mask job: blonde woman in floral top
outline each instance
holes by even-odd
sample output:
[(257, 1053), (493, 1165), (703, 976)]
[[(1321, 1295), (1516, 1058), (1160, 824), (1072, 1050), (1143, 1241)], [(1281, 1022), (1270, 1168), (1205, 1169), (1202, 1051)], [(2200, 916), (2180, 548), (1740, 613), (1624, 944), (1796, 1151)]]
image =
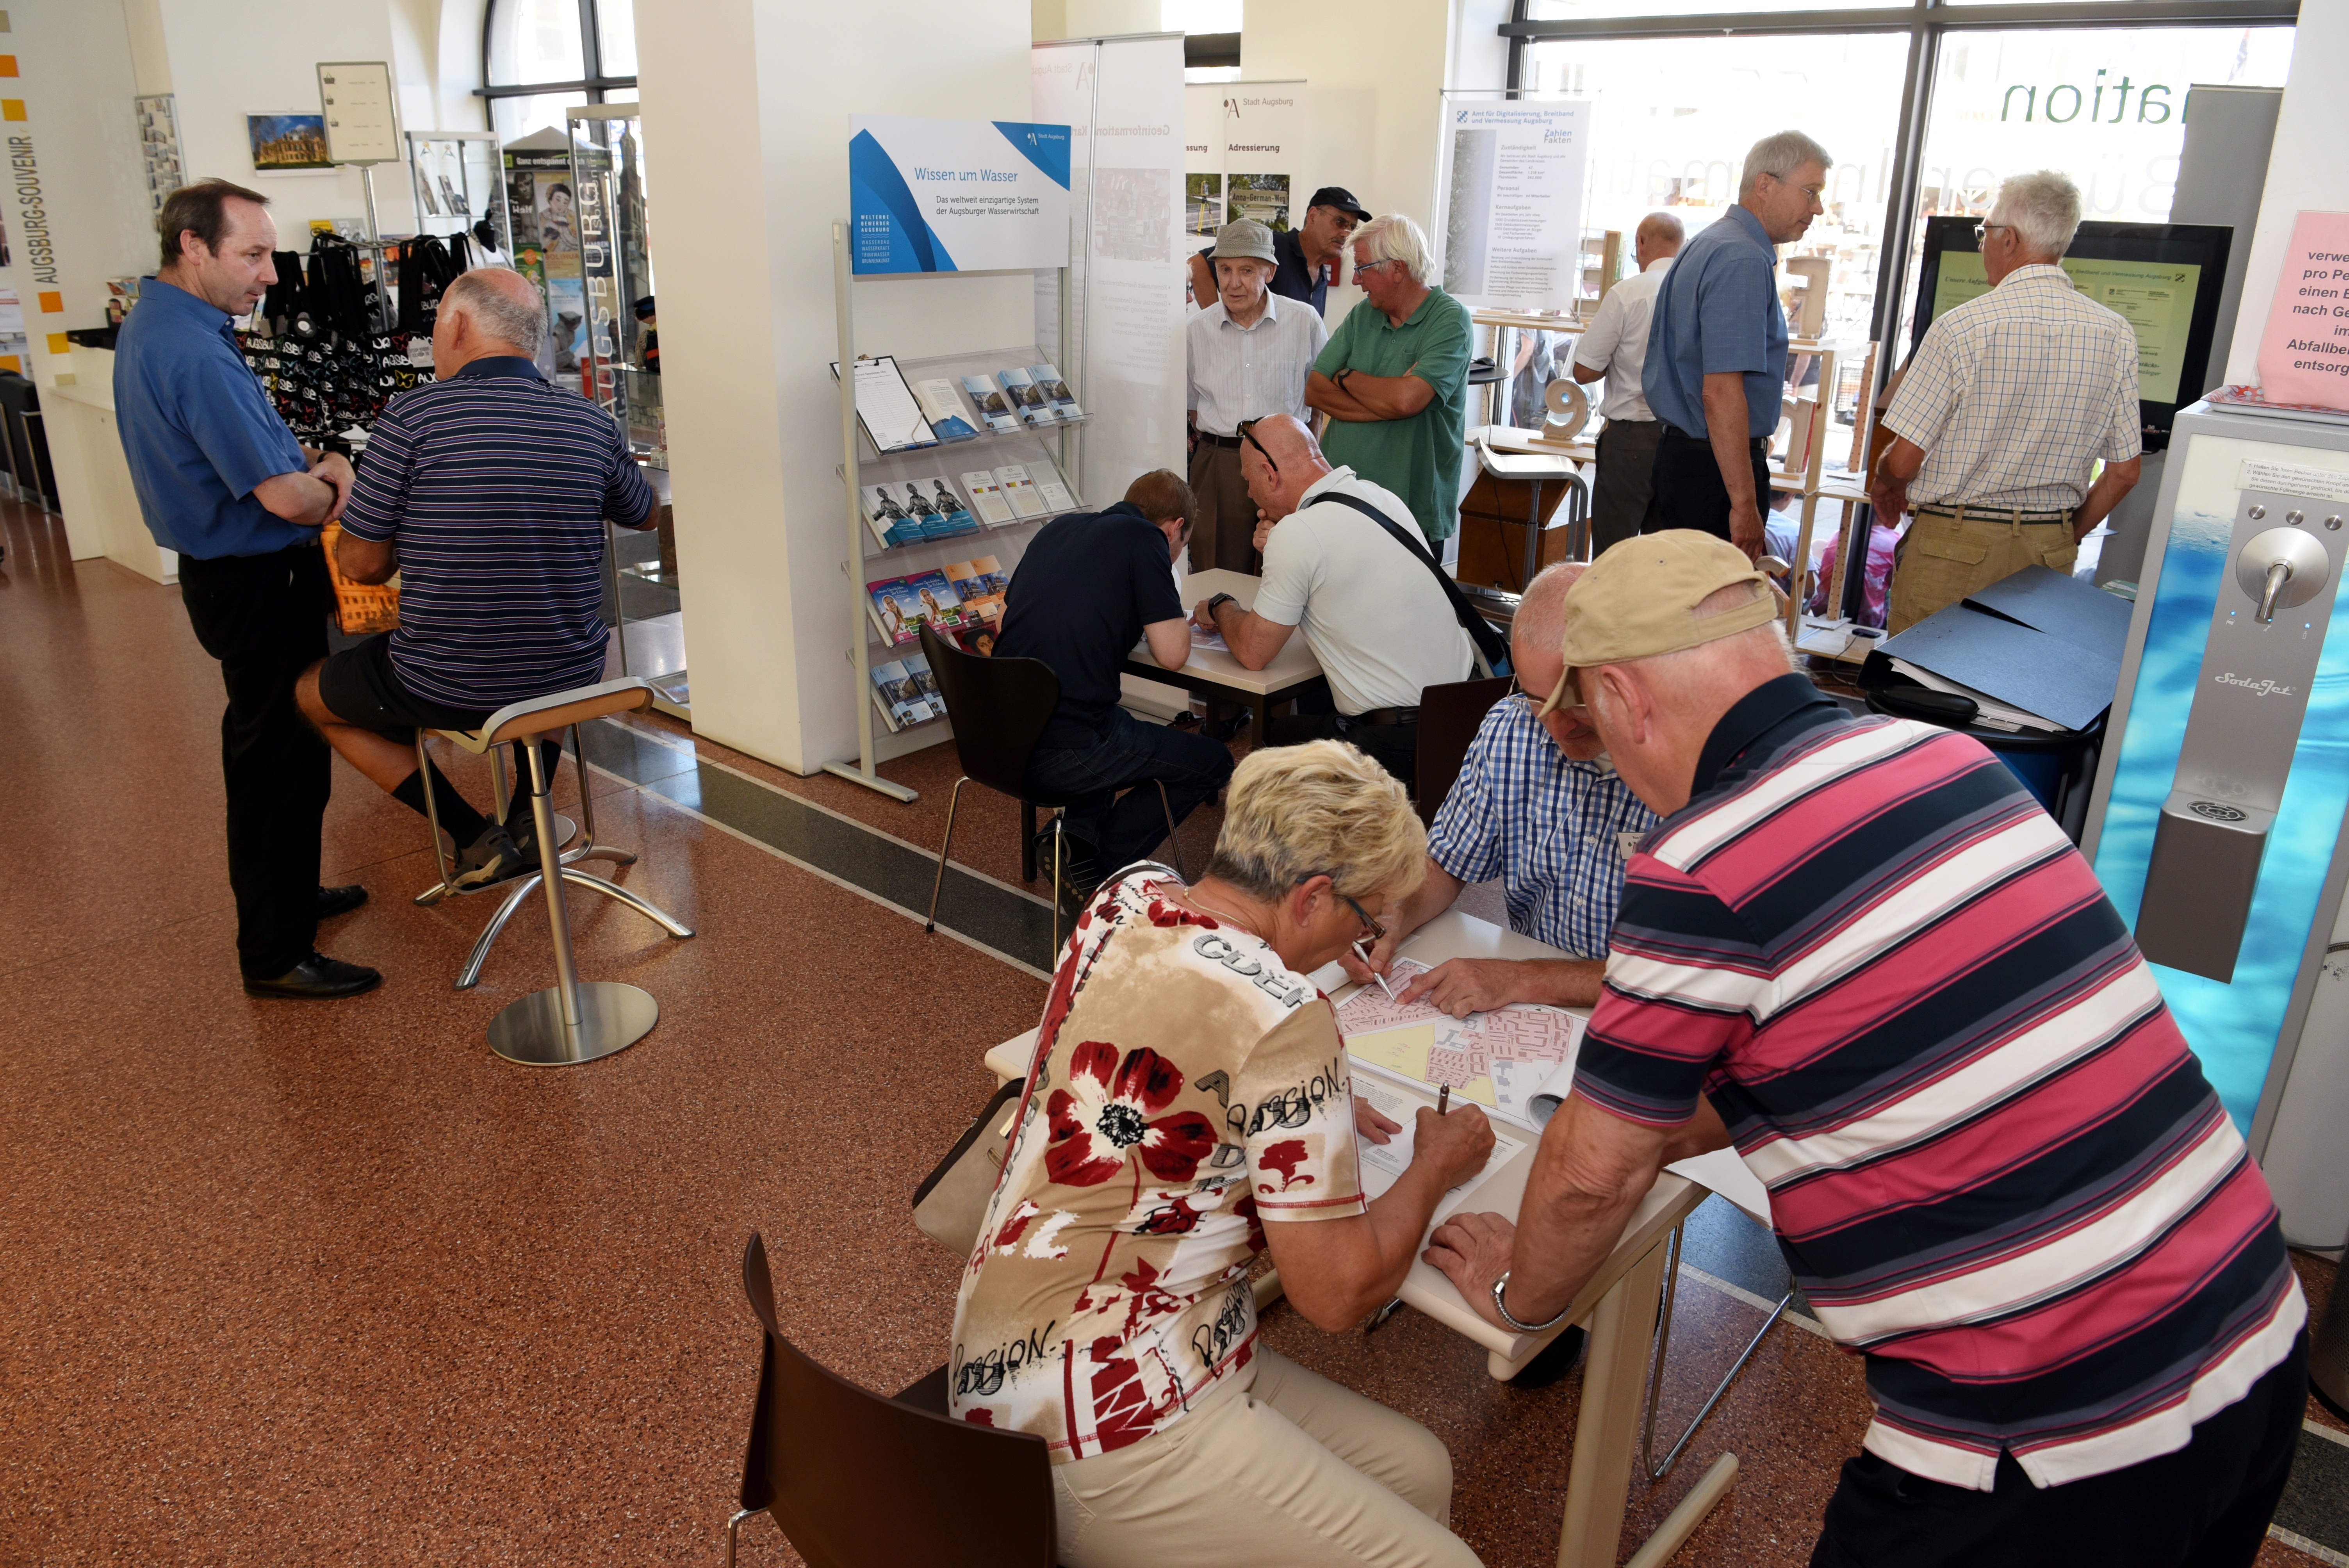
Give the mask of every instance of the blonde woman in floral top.
[(1247, 1265), (1268, 1248), (1290, 1303), (1323, 1329), (1346, 1330), (1394, 1295), (1444, 1191), (1482, 1166), (1494, 1138), (1476, 1108), (1418, 1114), (1413, 1163), (1390, 1191), (1366, 1200), (1357, 1164), (1357, 1135), (1383, 1142), (1402, 1129), (1354, 1102), (1332, 1007), (1306, 975), (1378, 931), (1379, 913), (1411, 892), (1424, 872), (1424, 832), (1401, 786), (1353, 747), (1325, 741), (1253, 753), (1234, 774), (1214, 862), (1196, 887), (1148, 862), (1111, 878), (1081, 916), (1055, 976), (1013, 1142), (960, 1291), (950, 1369), (953, 1409), (963, 1419), (1046, 1437), (1055, 1462), (1060, 1562), (1071, 1568), (1350, 1564), (1457, 1568), (1478, 1561), (1447, 1527), (1451, 1462), (1440, 1442), (1414, 1422), (1260, 1347)]

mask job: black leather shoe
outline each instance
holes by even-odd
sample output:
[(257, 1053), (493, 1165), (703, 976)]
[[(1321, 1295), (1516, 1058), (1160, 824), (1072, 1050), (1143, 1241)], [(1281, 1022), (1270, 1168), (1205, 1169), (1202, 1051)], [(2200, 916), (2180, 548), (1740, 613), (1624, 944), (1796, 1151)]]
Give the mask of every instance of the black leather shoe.
[(316, 902), (316, 918), (322, 921), (346, 913), (364, 904), (369, 896), (363, 885), (351, 884), (343, 886), (318, 888)]
[(285, 974), (272, 979), (244, 978), (243, 988), (248, 995), (258, 997), (288, 997), (316, 999), (336, 999), (357, 995), (376, 987), (382, 979), (378, 970), (332, 959), (314, 951), (306, 959)]

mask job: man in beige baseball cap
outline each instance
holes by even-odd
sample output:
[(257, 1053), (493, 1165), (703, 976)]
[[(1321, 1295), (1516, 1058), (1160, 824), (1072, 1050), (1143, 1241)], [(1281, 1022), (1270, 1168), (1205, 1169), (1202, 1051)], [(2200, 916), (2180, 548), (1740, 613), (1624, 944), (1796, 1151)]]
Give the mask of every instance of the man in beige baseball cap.
[(1212, 255), (1218, 296), (1186, 324), (1187, 400), (1194, 433), (1189, 480), (1197, 501), (1189, 558), (1194, 570), (1222, 568), (1255, 574), (1263, 569), (1254, 539), (1259, 517), (1241, 472), (1242, 426), (1282, 413), (1310, 422), (1304, 392), (1310, 366), (1327, 340), (1327, 328), (1313, 309), (1268, 291), (1277, 268), (1273, 233), (1263, 224), (1242, 218), (1222, 226)]
[(1562, 707), (1586, 709), (1626, 783), (1651, 809), (1666, 815), (1686, 804), (1698, 757), (1721, 717), (1754, 687), (1789, 673), (1790, 659), (1779, 622), (1779, 601), (1764, 571), (1727, 542), (1695, 531), (1675, 530), (1637, 536), (1609, 548), (1578, 580), (1565, 600), (1560, 647), (1564, 670), (1540, 710), (1545, 716)]

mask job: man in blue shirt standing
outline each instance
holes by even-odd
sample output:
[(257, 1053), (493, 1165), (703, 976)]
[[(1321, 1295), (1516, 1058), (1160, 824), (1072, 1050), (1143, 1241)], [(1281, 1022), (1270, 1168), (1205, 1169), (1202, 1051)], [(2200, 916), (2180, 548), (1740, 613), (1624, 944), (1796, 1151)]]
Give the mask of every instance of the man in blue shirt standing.
[(247, 993), (260, 996), (341, 997), (369, 989), (381, 978), (374, 969), (326, 958), (314, 948), (318, 920), (363, 903), (364, 888), (320, 888), (321, 826), (330, 788), (329, 750), (295, 707), (294, 686), (303, 668), (324, 655), (331, 588), (318, 544), (319, 528), (338, 514), (355, 477), (346, 459), (305, 449), (270, 405), (233, 336), (230, 318), (249, 313), (274, 282), (276, 232), (263, 196), (222, 181), (208, 181), (172, 192), (159, 217), (162, 263), (120, 329), (112, 386), (120, 436), (144, 521), (160, 545), (178, 552), (181, 597), (199, 643), (221, 663), (228, 702), (222, 727), (229, 872), (238, 912), (238, 961)]
[(1725, 539), (1755, 558), (1764, 544), (1761, 499), (1768, 490), (1766, 448), (1780, 421), (1788, 334), (1775, 284), (1776, 246), (1797, 240), (1824, 209), (1821, 199), (1831, 160), (1817, 141), (1790, 129), (1756, 142), (1744, 163), (1738, 203), (1684, 246), (1657, 297), (1642, 378), (1646, 400), (1663, 427), (1652, 469), (1654, 508), (1647, 531), (1688, 528)]
[[(346, 577), (369, 583), (401, 574), (400, 625), (327, 658), (301, 677), (300, 707), (346, 760), (412, 810), (427, 815), (427, 799), (459, 851), (458, 889), (487, 885), (538, 863), (527, 789), (517, 789), (504, 823), (481, 815), (433, 765), (417, 765), (416, 728), (478, 729), (496, 708), (600, 681), (607, 655), (608, 627), (601, 617), (605, 518), (632, 530), (654, 525), (659, 507), (616, 422), (601, 407), (540, 377), (530, 355), (546, 337), (545, 310), (534, 286), (512, 269), (476, 269), (454, 280), (440, 297), (432, 341), (435, 381), (395, 397), (375, 426), (344, 516), (336, 562)], [(516, 742), (516, 779), (529, 782), (528, 751)], [(550, 779), (560, 747), (541, 742)]]

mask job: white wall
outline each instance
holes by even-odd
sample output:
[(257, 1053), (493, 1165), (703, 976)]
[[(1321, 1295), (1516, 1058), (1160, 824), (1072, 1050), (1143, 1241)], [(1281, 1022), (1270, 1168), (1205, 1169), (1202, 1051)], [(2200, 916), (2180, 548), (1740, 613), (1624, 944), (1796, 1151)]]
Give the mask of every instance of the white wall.
[[(639, 66), (661, 308), (662, 346), (684, 614), (696, 731), (800, 772), (854, 754), (854, 715), (868, 698), (854, 689), (850, 637), (864, 635), (864, 616), (850, 603), (837, 395), (826, 366), (836, 357), (831, 222), (846, 217), (848, 115), (859, 112), (1028, 119), (1031, 10), (1022, 0), (899, 0), (886, 11), (786, 0), (664, 0), (637, 8)], [(1023, 274), (855, 284), (858, 351), (916, 357), (1031, 342), (1033, 280)]]
[(2302, 211), (2349, 211), (2349, 161), (2341, 152), (2349, 140), (2349, 95), (2343, 92), (2340, 79), (2349, 65), (2349, 5), (2333, 4), (2302, 5), (2295, 35), (2292, 64), (2280, 110), (2258, 222), (2253, 236), (2226, 375), (2228, 383), (2258, 382), (2258, 346), (2265, 329), (2279, 271), (2297, 213)]

